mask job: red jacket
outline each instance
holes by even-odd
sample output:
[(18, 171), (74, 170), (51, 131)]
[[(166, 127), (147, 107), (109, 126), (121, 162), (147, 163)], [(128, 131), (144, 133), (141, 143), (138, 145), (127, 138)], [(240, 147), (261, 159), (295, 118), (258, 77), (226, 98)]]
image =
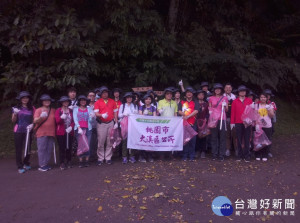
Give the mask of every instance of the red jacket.
[[(62, 113), (61, 108), (58, 108), (55, 113), (56, 127), (56, 135), (65, 135), (66, 131), (65, 133), (65, 127), (64, 120), (59, 117), (63, 114)], [(72, 132), (71, 130), (70, 134), (73, 135), (74, 129), (74, 125), (73, 114), (71, 109), (69, 109), (69, 111), (71, 118), (71, 125), (70, 125), (72, 128)]]
[(247, 105), (251, 105), (252, 103), (252, 99), (245, 97), (244, 101), (242, 102), (239, 98), (235, 99), (232, 103), (231, 110), (231, 124), (242, 123), (244, 122), (241, 119), (241, 117)]

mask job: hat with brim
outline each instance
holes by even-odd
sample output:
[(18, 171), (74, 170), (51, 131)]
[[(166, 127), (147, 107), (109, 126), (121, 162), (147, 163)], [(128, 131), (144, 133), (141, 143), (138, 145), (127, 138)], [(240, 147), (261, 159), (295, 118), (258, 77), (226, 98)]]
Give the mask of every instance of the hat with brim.
[(41, 101), (49, 101), (54, 102), (55, 100), (51, 98), (48, 94), (43, 94), (40, 98)]
[(244, 91), (248, 92), (249, 90), (246, 86), (242, 85), (240, 85), (237, 90), (238, 93), (242, 91)]
[(157, 95), (153, 90), (149, 90), (145, 93), (149, 95), (153, 94), (155, 98), (156, 96), (157, 98)]
[(203, 93), (206, 97), (207, 93), (207, 92), (202, 90), (197, 90), (196, 93), (197, 95), (201, 93)]
[(169, 92), (173, 94), (174, 90), (174, 88), (173, 87), (169, 87), (165, 89), (164, 90), (163, 95), (166, 95), (167, 92)]
[(249, 90), (248, 96), (258, 97), (257, 96), (252, 90)]
[(87, 103), (86, 104), (87, 106), (90, 102), (90, 98), (89, 100), (85, 95), (80, 95), (77, 100), (77, 106), (80, 106), (80, 102), (81, 100), (85, 100)]
[(19, 100), (24, 97), (27, 97), (32, 98), (29, 92), (25, 91), (21, 91), (17, 97), (15, 98), (18, 100)]
[(191, 92), (193, 94), (197, 92), (191, 87), (186, 87), (185, 92), (188, 93), (186, 92)]
[(154, 101), (154, 98), (149, 94), (147, 94), (143, 96), (142, 101), (145, 105), (145, 101), (148, 97), (149, 98), (151, 99), (151, 103), (155, 102)]
[(128, 97), (132, 97), (133, 99), (134, 96), (132, 92), (127, 92), (123, 95), (123, 99), (127, 98)]
[(109, 89), (105, 86), (103, 86), (98, 89), (99, 91), (98, 95), (101, 96), (104, 91), (110, 92), (109, 91)]
[(274, 97), (274, 95), (270, 89), (266, 89), (262, 92), (264, 93), (271, 96), (272, 97)]
[(180, 89), (176, 88), (172, 90), (174, 91), (172, 92), (176, 93), (179, 92), (177, 93), (181, 93)]
[(224, 90), (224, 88), (222, 84), (218, 83), (216, 83), (215, 85), (214, 83), (213, 90), (219, 89)]
[(71, 101), (69, 97), (65, 96), (61, 96), (59, 100), (57, 101), (60, 103), (64, 103), (62, 102), (69, 101), (67, 102), (71, 103)]
[(203, 88), (201, 87), (207, 86), (208, 88), (209, 84), (208, 82), (201, 82), (201, 83), (200, 87)]
[(113, 93), (118, 92), (119, 92), (120, 95), (122, 93), (122, 89), (118, 88), (114, 88), (112, 91)]

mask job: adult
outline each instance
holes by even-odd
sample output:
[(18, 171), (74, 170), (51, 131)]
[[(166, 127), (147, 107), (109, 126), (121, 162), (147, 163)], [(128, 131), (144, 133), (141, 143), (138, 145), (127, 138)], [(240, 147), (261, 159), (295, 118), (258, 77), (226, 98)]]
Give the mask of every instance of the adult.
[(110, 133), (113, 128), (118, 128), (118, 115), (117, 111), (118, 111), (116, 104), (114, 100), (109, 98), (109, 90), (106, 86), (102, 86), (99, 90), (100, 99), (96, 101), (94, 107), (94, 111), (97, 117), (97, 122), (98, 146), (97, 152), (98, 158), (98, 165), (102, 165), (105, 159), (107, 164), (112, 164), (111, 157), (112, 159), (112, 146), (110, 142)]
[(231, 129), (230, 127), (231, 109), (232, 102), (236, 99), (236, 97), (232, 92), (232, 87), (231, 83), (226, 83), (224, 89), (224, 96), (227, 97), (228, 101), (228, 110), (226, 113), (226, 118), (227, 116), (226, 123), (227, 128), (226, 135), (226, 156), (230, 156), (230, 151), (231, 151), (233, 147), (234, 152), (235, 150), (236, 157), (237, 155), (237, 149), (236, 138), (235, 129)]
[[(26, 171), (31, 169), (30, 162), (30, 153), (32, 137), (31, 131), (33, 127), (33, 117), (35, 109), (32, 105), (32, 99), (30, 93), (26, 91), (21, 91), (17, 98), (18, 102), (17, 106), (12, 108), (12, 121), (14, 124), (14, 138), (16, 154), (16, 162), (19, 174), (25, 173)], [(26, 143), (27, 132), (29, 132), (27, 152), (24, 159), (22, 159), (23, 155), (22, 156), (22, 151)]]
[(70, 87), (68, 90), (68, 96), (71, 101), (70, 105), (69, 106), (70, 109), (72, 109), (77, 105), (77, 101), (76, 97), (77, 95), (77, 91), (75, 87)]
[[(121, 119), (131, 114), (138, 114), (138, 107), (133, 101), (134, 95), (130, 92), (126, 92), (123, 97), (122, 104), (120, 107), (118, 114), (118, 117)], [(128, 162), (128, 149), (129, 151), (129, 160), (131, 163), (135, 163), (136, 162), (135, 155), (135, 150), (127, 147), (127, 139), (123, 139), (122, 144), (122, 162), (123, 164), (127, 164)]]
[[(210, 115), (213, 115), (220, 114), (218, 117), (218, 121), (216, 127), (210, 129), (211, 131), (211, 144), (212, 148), (213, 160), (219, 159), (217, 160), (222, 161), (224, 161), (224, 157), (226, 148), (226, 113), (228, 110), (228, 99), (223, 94), (224, 89), (222, 84), (218, 83), (216, 83), (213, 88), (213, 94), (214, 95), (209, 98), (209, 104), (210, 112), (209, 110)], [(221, 126), (221, 118), (222, 120), (222, 129)], [(224, 110), (223, 114), (222, 110)]]
[[(231, 111), (231, 130), (235, 127), (237, 138), (238, 156), (236, 160), (240, 162), (243, 158), (245, 162), (250, 162), (250, 145), (251, 125), (246, 128), (242, 121), (241, 117), (247, 105), (251, 105), (253, 101), (249, 98), (246, 97), (246, 95), (248, 90), (244, 85), (240, 85), (237, 90), (238, 94), (238, 98), (233, 101)], [(241, 146), (244, 144), (244, 147)]]
[[(90, 160), (93, 161), (97, 160), (97, 149), (98, 145), (97, 132), (97, 122), (95, 118), (93, 118), (92, 121), (92, 131), (91, 135), (90, 150)], [(88, 93), (87, 98), (89, 101), (89, 103), (87, 107), (89, 107), (93, 110), (92, 111), (94, 110), (94, 106), (96, 98), (96, 94), (94, 91), (90, 90)]]
[(113, 98), (116, 104), (118, 111), (122, 103), (120, 99), (121, 93), (122, 95), (122, 90), (119, 88), (114, 88), (113, 91)]
[[(187, 87), (185, 90), (186, 101), (181, 101), (178, 108), (178, 114), (182, 116), (195, 131), (197, 131), (196, 116), (197, 114), (200, 109), (199, 103), (193, 100), (193, 96), (195, 92), (195, 90), (191, 87)], [(196, 136), (194, 136), (183, 148), (183, 158), (182, 156), (183, 161), (187, 161), (187, 160), (189, 156), (190, 161), (195, 161), (195, 154)]]
[(175, 88), (174, 91), (174, 100), (176, 103), (178, 107), (181, 101), (181, 93), (179, 89)]
[(55, 101), (47, 94), (43, 94), (40, 99), (42, 106), (35, 111), (34, 115), (35, 133), (36, 131), (37, 142), (38, 154), (39, 166), (38, 170), (43, 172), (51, 169), (52, 168), (48, 165), (52, 154), (54, 149), (55, 127), (55, 109), (51, 108), (51, 103)]
[(172, 101), (173, 89), (175, 88), (169, 87), (165, 89), (163, 95), (164, 95), (164, 99), (160, 100), (158, 103), (157, 111), (158, 111), (161, 116), (168, 117), (177, 116), (178, 108), (178, 107), (175, 101), (173, 99)]
[(204, 81), (202, 82), (201, 82), (200, 86), (201, 90), (202, 90), (206, 92), (208, 95), (210, 93), (208, 89), (209, 87), (209, 83)]
[(60, 169), (65, 170), (66, 168), (70, 168), (72, 167), (71, 163), (72, 147), (71, 149), (73, 138), (74, 132), (72, 131), (74, 127), (73, 115), (72, 110), (68, 108), (71, 102), (68, 96), (62, 96), (58, 101), (60, 104), (60, 108), (57, 109), (55, 113), (56, 127), (56, 137), (58, 142), (59, 150)]
[[(198, 90), (196, 93), (198, 102), (200, 107), (199, 111), (196, 118), (198, 129), (202, 127), (204, 123), (208, 124), (207, 123), (209, 117), (208, 104), (206, 96), (207, 94), (206, 92), (202, 90)], [(206, 139), (207, 141), (207, 137), (203, 137), (201, 138), (197, 137), (196, 146), (196, 152), (198, 148), (200, 153), (200, 157), (204, 159), (205, 157), (206, 159), (207, 144)]]
[[(275, 113), (274, 110), (273, 105), (267, 103), (268, 101), (267, 94), (264, 92), (259, 95), (260, 103), (256, 104), (255, 108), (259, 115), (259, 119), (257, 123), (257, 125), (261, 126), (263, 131), (264, 131), (270, 141), (271, 141), (272, 137), (272, 119)], [(268, 145), (260, 150), (256, 152), (255, 151), (256, 160), (260, 161), (262, 158), (262, 161), (267, 161), (268, 157), (269, 147)]]

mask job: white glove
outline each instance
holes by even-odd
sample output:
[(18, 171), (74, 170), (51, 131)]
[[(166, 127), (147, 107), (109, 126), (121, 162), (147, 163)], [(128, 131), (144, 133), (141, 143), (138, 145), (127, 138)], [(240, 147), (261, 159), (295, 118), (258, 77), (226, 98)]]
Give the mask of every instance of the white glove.
[(117, 129), (118, 127), (118, 123), (115, 123), (113, 129)]
[(64, 113), (59, 117), (62, 119), (66, 119), (67, 115)]
[(17, 114), (21, 111), (17, 108), (13, 108), (13, 113), (15, 114)]
[[(72, 131), (72, 127), (70, 126), (66, 129), (64, 130), (68, 133), (70, 133)], [(79, 133), (79, 130), (78, 131)], [(81, 129), (81, 131), (82, 131), (82, 130)]]
[(128, 116), (129, 114), (129, 113), (125, 111), (123, 114), (123, 116)]
[(89, 112), (89, 116), (92, 118), (95, 118), (95, 114), (96, 113), (92, 112), (90, 114)]
[(75, 108), (73, 107), (75, 106), (71, 105), (67, 107), (72, 110)]
[(181, 86), (183, 86), (183, 81), (181, 79), (178, 84)]
[(222, 103), (223, 108), (224, 107), (228, 104), (224, 101)]
[(83, 130), (80, 128), (78, 128), (78, 134), (82, 135), (83, 134)]
[(159, 109), (159, 113), (162, 114), (164, 111), (164, 109)]
[(27, 128), (26, 126), (27, 130), (31, 131), (33, 127), (33, 124), (28, 125)]
[(209, 111), (210, 116), (212, 113), (212, 111)]
[(268, 104), (264, 107), (268, 110), (269, 110), (273, 107), (272, 106)]
[(149, 111), (148, 113), (148, 109), (145, 109), (143, 113), (144, 115), (148, 115)]
[(103, 114), (101, 114), (101, 115), (103, 119), (106, 119), (108, 117), (108, 113), (107, 112)]
[(260, 129), (259, 125), (256, 125), (255, 127), (256, 131), (259, 131)]
[(182, 110), (182, 112), (184, 112), (188, 109), (184, 107)]
[(133, 114), (134, 112), (134, 114), (138, 114), (138, 110), (134, 110)]
[(43, 111), (40, 115), (41, 118), (44, 118), (48, 116), (47, 112), (45, 111)]
[(250, 105), (253, 110), (255, 107), (255, 103), (254, 102)]
[(235, 126), (235, 124), (230, 124), (231, 131)]

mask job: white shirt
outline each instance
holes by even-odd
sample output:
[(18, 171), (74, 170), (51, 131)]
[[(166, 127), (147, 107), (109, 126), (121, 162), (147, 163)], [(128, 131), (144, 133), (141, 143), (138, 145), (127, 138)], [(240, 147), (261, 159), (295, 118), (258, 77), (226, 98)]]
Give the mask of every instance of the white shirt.
[(237, 99), (235, 98), (237, 97), (233, 94), (232, 93), (228, 94), (224, 93), (223, 97), (224, 96), (226, 96), (228, 100), (228, 101), (233, 100)]
[(121, 105), (119, 109), (118, 116), (119, 118), (123, 118), (123, 114), (125, 113), (126, 114), (138, 114), (138, 106), (134, 106), (134, 105), (132, 102), (129, 106), (126, 102), (125, 106), (124, 111), (123, 113), (123, 104)]

